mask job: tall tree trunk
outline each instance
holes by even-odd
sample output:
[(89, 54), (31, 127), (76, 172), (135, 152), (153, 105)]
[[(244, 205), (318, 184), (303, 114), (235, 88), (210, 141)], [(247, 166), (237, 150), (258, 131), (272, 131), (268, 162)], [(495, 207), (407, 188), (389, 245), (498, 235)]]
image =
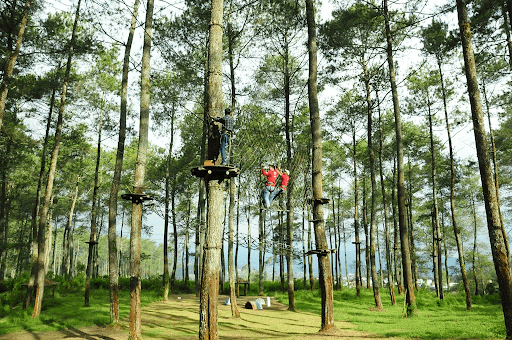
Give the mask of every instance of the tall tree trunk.
[(171, 210), (173, 230), (173, 241), (174, 245), (173, 254), (173, 265), (170, 277), (170, 287), (172, 292), (174, 291), (175, 287), (176, 276), (178, 257), (178, 236), (176, 216), (176, 203), (175, 198), (177, 193), (176, 182), (176, 178), (172, 179), (171, 202)]
[[(388, 288), (392, 305), (396, 305), (396, 300), (394, 288), (393, 269), (391, 252), (390, 229), (389, 231), (388, 214), (387, 199), (385, 187), (385, 183), (384, 176), (382, 155), (383, 145), (383, 139), (381, 119), (381, 115), (380, 104), (378, 106), (379, 141), (379, 170), (381, 187), (382, 197), (384, 223), (385, 245), (385, 253), (388, 284)], [(377, 103), (380, 103), (377, 89), (376, 94)]]
[(223, 212), (222, 205), (224, 198), (223, 184), (218, 181), (215, 180), (211, 181), (207, 181), (208, 199), (208, 217), (204, 255), (203, 258), (204, 263), (203, 266), (200, 301), (199, 330), (199, 340), (207, 339), (209, 340), (218, 339), (218, 304), (219, 286), (220, 258), (222, 238), (222, 230)]
[[(506, 9), (508, 16), (509, 20), (508, 21), (508, 25), (511, 25), (508, 28), (509, 33), (512, 26), (512, 0), (505, 0), (504, 2), (506, 5)], [(510, 63), (512, 69), (512, 51), (508, 51), (511, 53), (510, 58)]]
[(168, 249), (169, 229), (169, 212), (170, 190), (170, 175), (169, 164), (171, 156), (169, 151), (169, 155), (167, 157), (166, 167), (165, 190), (165, 204), (164, 213), (163, 250), (163, 300), (166, 301), (168, 300), (169, 291), (170, 287), (169, 266), (169, 253)]
[(434, 283), (436, 295), (438, 297), (440, 297), (440, 290), (439, 286), (440, 282), (439, 273), (438, 262), (437, 260), (440, 255), (438, 254), (438, 250), (436, 240), (436, 231), (435, 222), (434, 211), (433, 207), (431, 207), (430, 214), (431, 219), (432, 251), (432, 262), (434, 278)]
[(307, 268), (306, 255), (307, 257), (306, 250), (306, 213), (305, 209), (302, 209), (302, 242), (303, 258), (302, 256), (303, 264), (303, 289), (306, 290), (307, 288)]
[[(317, 242), (313, 243), (312, 226), (311, 219), (312, 221), (311, 214), (311, 208), (312, 207), (308, 206), (308, 251), (314, 250), (313, 249), (313, 244), (317, 244), (315, 243)], [(308, 269), (310, 285), (310, 289), (313, 290), (315, 289), (315, 283), (313, 265), (313, 257), (311, 253), (308, 256)]]
[(68, 50), (68, 55), (65, 74), (63, 82), (60, 104), (54, 140), (54, 146), (52, 154), (45, 193), (39, 221), (38, 238), (37, 274), (36, 276), (37, 288), (34, 308), (32, 317), (35, 318), (39, 317), (41, 311), (44, 289), (45, 270), (44, 266), (45, 244), (45, 235), (48, 222), (48, 214), (51, 202), (54, 181), (59, 151), (66, 100), (67, 89), (69, 78), (74, 45), (80, 10), (81, 0), (78, 0), (73, 27), (72, 34)]
[(466, 309), (471, 311), (471, 296), (468, 278), (465, 265), (464, 254), (460, 230), (457, 225), (457, 221), (455, 209), (455, 170), (453, 150), (450, 127), (448, 116), (447, 102), (446, 101), (447, 97), (444, 83), (441, 60), (438, 58), (437, 62), (440, 76), (440, 80), (443, 100), (443, 105), (446, 127), (449, 147), (450, 167), (450, 205), (451, 217), (458, 254), (458, 260), (462, 277), (466, 299)]
[(359, 202), (358, 179), (357, 175), (356, 152), (356, 136), (355, 125), (352, 128), (352, 148), (354, 179), (354, 219), (355, 239), (354, 243), (356, 247), (356, 264), (355, 275), (356, 297), (360, 299), (361, 279), (360, 275), (361, 259), (361, 251), (359, 233)]
[(404, 174), (403, 152), (402, 129), (396, 80), (393, 57), (393, 51), (391, 30), (389, 20), (389, 16), (387, 0), (383, 0), (387, 47), (387, 57), (392, 95), (395, 120), (395, 124), (397, 155), (397, 191), (398, 213), (398, 218), (400, 233), (402, 256), (402, 262), (404, 283), (406, 290), (407, 315), (411, 316), (416, 313), (416, 306), (414, 292), (414, 286), (411, 268), (411, 256), (409, 246), (408, 230), (406, 216)]
[(334, 286), (335, 289), (339, 289), (338, 265), (336, 254), (338, 253), (337, 236), (336, 227), (337, 229), (337, 223), (336, 219), (337, 217), (337, 213), (335, 207), (335, 201), (334, 199), (335, 195), (334, 186), (332, 186), (332, 190), (331, 194), (332, 198), (332, 229), (330, 229), (330, 237), (331, 247), (333, 246), (332, 235), (334, 233), (334, 249), (336, 249), (336, 253), (331, 253), (331, 267), (335, 266), (331, 270), (334, 276), (334, 282), (336, 283)]
[[(9, 37), (9, 46), (6, 52), (2, 81), (0, 84), (0, 130), (2, 127), (3, 119), (5, 112), (5, 108), (9, 86), (16, 61), (19, 54), (25, 29), (28, 19), (31, 1), (26, 0), (23, 15), (20, 24), (13, 51), (12, 41), (11, 37), (14, 36), (14, 32), (10, 32)], [(15, 16), (15, 8), (12, 8), (12, 16)], [(15, 6), (16, 2), (15, 0), (12, 5)], [(14, 28), (14, 23), (12, 23), (12, 27)]]
[(509, 22), (510, 19), (507, 13), (507, 11), (506, 6), (507, 8), (506, 2), (501, 3), (501, 11), (504, 23), (503, 24), (506, 36), (507, 47), (508, 51), (508, 60), (509, 68), (512, 69), (512, 45), (511, 34), (510, 32), (511, 28)]
[[(173, 108), (171, 114), (171, 126), (169, 148), (169, 152), (167, 156), (166, 164), (165, 181), (165, 208), (164, 213), (163, 254), (163, 289), (164, 287), (163, 296), (163, 300), (167, 302), (170, 287), (171, 285), (169, 275), (169, 259), (168, 255), (169, 253), (168, 249), (169, 229), (169, 205), (170, 201), (171, 189), (170, 185), (171, 179), (170, 169), (171, 165), (173, 144), (174, 140), (174, 114), (175, 112), (173, 103)], [(175, 254), (177, 254), (177, 248), (174, 249)], [(173, 216), (174, 216), (174, 211), (172, 212)]]
[(119, 285), (118, 281), (119, 275), (119, 262), (116, 230), (117, 208), (117, 198), (119, 190), (123, 163), (126, 134), (127, 101), (128, 95), (129, 63), (135, 28), (140, 0), (135, 0), (128, 37), (124, 52), (121, 87), (121, 97), (118, 144), (116, 155), (116, 160), (109, 199), (109, 219), (108, 234), (109, 256), (109, 271), (110, 293), (110, 319), (112, 323), (119, 323)]
[[(133, 193), (136, 195), (143, 195), (144, 183), (148, 145), (149, 120), (150, 116), (150, 54), (152, 38), (154, 0), (148, 0), (146, 13), (142, 62), (141, 79), (140, 110), (139, 135), (138, 149), (134, 177)], [(142, 200), (132, 200), (132, 211), (130, 241), (130, 312), (129, 316), (130, 326), (130, 335), (131, 339), (136, 340), (141, 339), (141, 238), (142, 216)]]
[(319, 281), (321, 293), (322, 308), (321, 331), (326, 331), (334, 327), (333, 286), (333, 282), (328, 253), (328, 245), (325, 233), (323, 209), (322, 190), (322, 134), (317, 93), (317, 55), (316, 32), (315, 13), (313, 0), (306, 0), (306, 5), (308, 33), (309, 70), (308, 85), (308, 92), (311, 130), (313, 147), (312, 160), (312, 167), (313, 219), (317, 249), (320, 253), (318, 255)]
[(248, 233), (248, 238), (247, 242), (248, 246), (247, 258), (248, 268), (247, 280), (248, 284), (248, 288), (250, 291), (251, 271), (251, 249), (252, 243), (251, 234), (250, 213), (250, 197), (248, 197), (248, 204), (246, 208), (247, 224), (248, 228), (247, 235)]
[[(235, 240), (235, 248), (234, 263), (235, 279), (235, 283), (239, 282), (238, 260), (240, 241), (239, 242), (239, 237), (240, 215), (241, 217), (240, 208), (240, 199), (241, 195), (240, 184), (241, 179), (239, 179), (239, 189), (237, 192), (237, 198), (236, 202), (237, 206), (236, 225)], [(236, 285), (237, 289), (236, 294), (238, 298), (239, 293), (238, 289), (239, 285)], [(242, 168), (242, 165), (240, 165), (240, 168)]]
[(341, 229), (340, 225), (344, 222), (344, 213), (340, 210), (341, 206), (341, 189), (342, 188), (338, 187), (338, 191), (337, 214), (338, 216), (337, 220), (336, 227), (337, 238), (336, 251), (337, 269), (338, 267), (337, 279), (340, 291), (343, 290), (342, 270), (340, 250), (341, 250)]
[[(0, 238), (1, 242), (0, 246), (4, 250), (0, 252), (0, 282), (4, 280), (8, 251), (8, 225), (9, 227), (8, 219), (10, 202), (9, 193), (12, 185), (7, 177), (7, 172), (9, 168), (8, 159), (9, 157), (4, 157), (0, 162), (0, 200)], [(6, 142), (6, 155), (11, 154), (11, 147), (13, 143), (13, 138), (8, 138)]]
[[(204, 247), (206, 228), (206, 210), (205, 206), (206, 202), (205, 197), (205, 189), (206, 183), (204, 177), (200, 177), (199, 182), (198, 204), (197, 215), (196, 246), (195, 268), (196, 270), (195, 282), (196, 296), (199, 296), (201, 291), (201, 283)], [(204, 93), (203, 110), (203, 125), (200, 149), (200, 164), (203, 164), (206, 158), (206, 142), (210, 132), (209, 117), (209, 110), (208, 103), (209, 99), (208, 90), (209, 68), (209, 60), (208, 56), (205, 60), (205, 64), (203, 80)], [(208, 45), (209, 47), (209, 35), (206, 35), (205, 40), (205, 47), (209, 56)]]
[[(285, 252), (281, 249), (280, 248), (279, 255), (279, 271), (280, 275), (281, 291), (284, 292), (285, 290), (285, 256)], [(279, 233), (278, 238), (279, 236), (279, 243), (284, 245), (286, 241), (284, 228), (284, 224), (282, 220), (282, 216), (280, 213)]]
[(230, 296), (231, 310), (232, 316), (238, 318), (240, 316), (237, 305), (237, 301), (235, 289), (235, 276), (233, 258), (234, 228), (234, 219), (235, 197), (235, 178), (229, 179), (230, 185), (229, 219), (228, 223), (229, 227), (228, 254), (228, 270), (229, 274)]
[(258, 278), (259, 295), (262, 296), (264, 292), (264, 241), (265, 243), (264, 234), (264, 220), (267, 212), (261, 209), (260, 210), (258, 222), (258, 236), (259, 244), (258, 248), (259, 252), (258, 254), (259, 256), (258, 261), (259, 267)]
[(475, 284), (475, 295), (479, 296), (479, 282), (477, 274), (476, 264), (477, 248), (478, 250), (477, 243), (477, 234), (478, 236), (477, 230), (478, 222), (477, 224), (476, 212), (474, 194), (472, 194), (471, 197), (471, 207), (473, 222), (473, 243), (472, 266), (472, 271), (473, 277)]
[(73, 254), (73, 219), (74, 211), (78, 196), (78, 192), (80, 180), (80, 176), (78, 174), (75, 186), (75, 190), (72, 201), (70, 209), (66, 226), (63, 235), (63, 247), (62, 245), (63, 252), (63, 258), (61, 268), (61, 273), (67, 280), (71, 281), (72, 276), (72, 272), (70, 271)]
[(375, 155), (373, 147), (373, 115), (370, 94), (371, 93), (370, 86), (369, 73), (365, 62), (364, 67), (364, 79), (366, 92), (367, 112), (368, 119), (367, 121), (368, 149), (370, 173), (371, 184), (370, 229), (369, 235), (370, 243), (368, 252), (370, 261), (372, 285), (375, 304), (375, 308), (379, 310), (383, 309), (383, 307), (380, 295), (376, 264), (375, 246), (377, 234), (376, 216), (377, 210), (377, 187), (375, 169)]
[[(367, 212), (367, 205), (366, 200), (367, 196), (366, 191), (367, 185), (367, 181), (363, 180), (363, 191), (362, 195), (363, 199), (362, 204), (362, 211), (363, 227), (365, 239), (365, 249), (364, 247), (365, 255), (365, 259), (366, 281), (366, 288), (369, 289), (370, 281), (371, 281), (370, 274), (370, 261), (369, 257), (370, 247), (369, 234)], [(364, 167), (362, 177), (365, 179), (366, 177), (366, 170)], [(362, 278), (362, 272), (361, 275)]]
[[(224, 193), (223, 189), (224, 181), (215, 179), (210, 180), (206, 178), (208, 197), (208, 227), (206, 231), (206, 237), (202, 273), (200, 301), (199, 330), (199, 339), (206, 339), (211, 340), (218, 339), (218, 317), (217, 312), (220, 263), (220, 254), (222, 246), (222, 229)], [(211, 0), (211, 16), (209, 36), (209, 64), (208, 93), (208, 113), (213, 117), (221, 117), (223, 109), (222, 76), (222, 58), (223, 14), (223, 0)], [(218, 155), (220, 136), (216, 133), (208, 140), (208, 159), (215, 159)]]
[(394, 243), (393, 251), (393, 255), (395, 266), (394, 264), (395, 272), (395, 276), (397, 283), (398, 289), (398, 293), (401, 294), (403, 293), (402, 279), (402, 275), (400, 269), (400, 258), (398, 252), (400, 248), (399, 243), (399, 234), (400, 236), (398, 222), (396, 217), (397, 215), (396, 209), (397, 205), (396, 203), (397, 201), (395, 197), (396, 195), (396, 189), (395, 189), (397, 181), (395, 180), (396, 176), (396, 159), (394, 159), (393, 166), (393, 172), (392, 176), (393, 178), (392, 183), (394, 184), (391, 190), (391, 200), (393, 221), (394, 237), (393, 243)]
[(476, 67), (472, 45), (471, 31), (467, 14), (466, 4), (464, 0), (456, 0), (459, 26), (462, 44), (468, 91), (471, 107), (475, 140), (486, 212), (488, 229), (494, 263), (499, 285), (501, 299), (506, 328), (507, 338), (512, 338), (512, 287), (510, 269), (507, 248), (505, 244), (505, 237), (501, 223), (494, 179), (490, 162), (489, 149), (488, 143), (486, 137), (482, 106), (478, 85)]
[(88, 259), (86, 271), (86, 277), (84, 297), (84, 305), (89, 307), (90, 299), (90, 279), (93, 274), (93, 265), (94, 253), (96, 249), (98, 232), (97, 229), (97, 206), (99, 183), (99, 170), (101, 155), (101, 136), (103, 121), (103, 108), (100, 109), (99, 124), (97, 150), (93, 190), (91, 214), (91, 223), (90, 238), (88, 244)]
[(288, 310), (295, 311), (294, 282), (293, 255), (293, 198), (294, 180), (292, 179), (288, 185), (287, 206), (287, 216), (286, 220), (287, 232), (287, 249), (286, 255), (287, 263), (287, 270), (288, 292)]
[[(294, 284), (293, 253), (293, 197), (294, 181), (292, 177), (288, 186), (287, 193), (287, 200), (286, 204), (287, 208), (286, 229), (287, 233), (286, 242), (287, 247), (286, 251), (288, 293), (288, 310), (295, 311)], [(284, 72), (285, 113), (285, 134), (287, 158), (287, 168), (290, 169), (292, 164), (292, 152), (290, 126), (290, 81), (291, 77), (289, 59), (290, 55), (289, 50), (288, 34), (285, 34)]]
[(488, 99), (487, 97), (485, 81), (483, 81), (482, 84), (483, 93), (485, 102), (488, 122), (489, 128), (489, 136), (491, 144), (491, 150), (492, 156), (491, 158), (493, 166), (494, 176), (493, 178), (495, 183), (496, 193), (496, 198), (498, 206), (498, 210), (504, 238), (504, 241), (508, 257), (510, 263), (510, 253), (508, 237), (503, 221), (501, 210), (501, 206), (499, 190), (500, 188), (499, 175), (496, 148), (493, 131), (492, 129), (491, 118)]
[(187, 215), (186, 220), (185, 239), (184, 260), (185, 258), (184, 271), (184, 281), (185, 291), (187, 291), (188, 293), (189, 287), (188, 289), (189, 275), (189, 238), (190, 222), (191, 202), (189, 199), (188, 204)]
[(432, 168), (431, 173), (432, 184), (433, 206), (433, 211), (432, 209), (433, 217), (434, 232), (435, 246), (434, 251), (435, 260), (437, 260), (437, 266), (438, 274), (437, 272), (438, 282), (438, 296), (441, 300), (444, 299), (443, 287), (442, 276), (443, 278), (442, 272), (443, 273), (441, 244), (442, 238), (440, 229), (439, 216), (439, 211), (437, 197), (437, 177), (436, 164), (434, 144), (433, 127), (431, 109), (431, 105), (429, 101), (428, 106), (428, 114), (430, 137), (431, 165)]
[(408, 154), (408, 192), (407, 199), (408, 201), (406, 205), (408, 231), (409, 233), (409, 242), (411, 258), (411, 263), (412, 279), (414, 284), (414, 288), (417, 292), (418, 290), (417, 280), (418, 276), (418, 268), (416, 258), (415, 242), (414, 231), (413, 216), (412, 218), (413, 206), (412, 173), (411, 162)]
[[(35, 203), (32, 211), (31, 228), (32, 233), (31, 238), (31, 253), (32, 265), (31, 272), (27, 289), (27, 293), (23, 308), (25, 309), (30, 305), (33, 293), (37, 272), (38, 242), (38, 225), (37, 220), (39, 216), (40, 203), (41, 199), (41, 191), (43, 184), (45, 174), (47, 150), (50, 130), (52, 123), (53, 108), (55, 104), (56, 88), (56, 77), (54, 82), (52, 85), (52, 93), (50, 101), (50, 107), (48, 115), (44, 141), (41, 155), (41, 159)], [(58, 67), (60, 69), (60, 62)]]

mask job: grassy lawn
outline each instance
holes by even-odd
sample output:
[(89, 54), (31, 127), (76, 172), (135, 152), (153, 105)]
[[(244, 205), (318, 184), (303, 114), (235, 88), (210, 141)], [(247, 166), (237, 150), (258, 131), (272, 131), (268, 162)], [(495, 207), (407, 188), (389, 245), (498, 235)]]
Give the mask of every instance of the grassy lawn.
[[(387, 289), (380, 289), (381, 297), (384, 307), (383, 311), (372, 310), (375, 305), (372, 290), (361, 289), (361, 297), (357, 300), (355, 289), (346, 289), (342, 291), (334, 291), (334, 298), (335, 320), (352, 322), (357, 330), (366, 331), (386, 337), (398, 337), (432, 339), (504, 339), (506, 334), (501, 304), (497, 295), (482, 297), (472, 297), (472, 311), (466, 311), (465, 298), (463, 293), (447, 293), (443, 301), (439, 300), (436, 295), (427, 291), (420, 291), (415, 293), (418, 311), (415, 316), (407, 318), (403, 315), (404, 303), (404, 295), (397, 296), (397, 304), (392, 307)], [(296, 306), (298, 310), (321, 314), (320, 303), (321, 305), (320, 291), (296, 291)], [(276, 297), (283, 303), (287, 303), (288, 299), (287, 294), (277, 293)]]
[[(373, 333), (382, 337), (393, 337), (423, 339), (504, 339), (506, 335), (501, 305), (498, 294), (473, 297), (472, 311), (466, 311), (464, 293), (447, 293), (443, 302), (428, 291), (420, 291), (415, 293), (418, 311), (416, 316), (405, 318), (403, 311), (404, 295), (397, 296), (397, 305), (391, 305), (387, 289), (381, 289), (381, 296), (384, 306), (384, 311), (373, 311), (374, 303), (372, 290), (362, 289), (360, 298), (356, 298), (356, 290), (346, 288), (342, 291), (334, 291), (335, 320), (349, 322), (356, 326), (355, 330)], [(45, 294), (41, 316), (37, 319), (32, 319), (32, 308), (24, 310), (20, 307), (24, 295), (21, 289), (17, 298), (11, 292), (8, 300), (5, 295), (0, 308), (0, 335), (20, 331), (47, 331), (85, 327), (93, 325), (106, 326), (110, 323), (109, 301), (108, 280), (104, 280), (107, 284), (91, 290), (90, 307), (84, 307), (84, 296), (83, 289), (58, 289), (55, 293), (55, 300)], [(300, 290), (295, 292), (296, 306), (299, 311), (311, 312), (320, 315), (320, 293), (318, 289), (314, 291)], [(161, 283), (158, 279), (153, 285), (142, 290), (142, 308), (152, 302), (161, 300)], [(279, 285), (268, 282), (265, 286), (265, 293), (274, 296), (282, 303), (288, 304), (287, 293), (276, 292)], [(129, 292), (126, 287), (120, 291), (120, 317), (125, 318), (129, 312)], [(251, 290), (257, 295), (255, 284)]]
[[(84, 307), (84, 292), (82, 291), (62, 294), (58, 292), (55, 293), (55, 300), (45, 294), (43, 302), (43, 307), (39, 318), (32, 319), (33, 306), (24, 310), (21, 307), (21, 303), (13, 307), (7, 304), (2, 305), (0, 309), (0, 335), (15, 332), (28, 330), (33, 331), (48, 331), (72, 328), (79, 328), (93, 325), (104, 326), (110, 324), (110, 304), (109, 291), (104, 289), (97, 289), (90, 292), (90, 307)], [(120, 318), (127, 316), (129, 312), (129, 291), (121, 291), (119, 295), (120, 302), (119, 307)], [(142, 306), (146, 305), (162, 298), (154, 291), (144, 291), (141, 297), (141, 302)]]

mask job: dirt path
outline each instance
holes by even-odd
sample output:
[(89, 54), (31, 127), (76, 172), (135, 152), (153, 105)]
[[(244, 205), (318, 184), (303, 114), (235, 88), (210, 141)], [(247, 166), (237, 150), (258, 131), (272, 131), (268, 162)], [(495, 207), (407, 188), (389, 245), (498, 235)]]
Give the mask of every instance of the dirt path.
[[(303, 312), (291, 312), (287, 310), (287, 306), (279, 303), (272, 298), (270, 307), (263, 306), (264, 310), (251, 310), (243, 308), (246, 302), (254, 300), (258, 297), (241, 297), (237, 300), (241, 318), (237, 319), (231, 317), (231, 307), (223, 304), (228, 297), (222, 295), (219, 299), (219, 313), (218, 317), (219, 329), (219, 339), (291, 339), (310, 340), (345, 339), (392, 339), (390, 338), (380, 338), (374, 335), (354, 330), (354, 326), (348, 323), (337, 321), (335, 329), (327, 334), (319, 334), (320, 316)], [(174, 295), (167, 301), (154, 302), (142, 309), (142, 336), (143, 340), (152, 339), (198, 339), (198, 312), (199, 308), (198, 299), (193, 295)], [(57, 340), (61, 339), (72, 340), (79, 339), (100, 340), (127, 340), (129, 335), (128, 318), (122, 320), (119, 328), (93, 326), (80, 329), (71, 329), (48, 332), (25, 332), (13, 333), (0, 337), (0, 339), (11, 340)]]

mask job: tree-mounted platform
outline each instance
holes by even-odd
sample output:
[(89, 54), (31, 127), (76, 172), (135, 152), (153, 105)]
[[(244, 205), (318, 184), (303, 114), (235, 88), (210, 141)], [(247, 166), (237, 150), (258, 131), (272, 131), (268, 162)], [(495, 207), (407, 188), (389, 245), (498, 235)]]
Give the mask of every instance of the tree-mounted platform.
[(309, 204), (315, 203), (322, 204), (327, 204), (331, 201), (330, 200), (329, 198), (315, 198), (311, 199), (308, 199), (307, 202)]
[(230, 178), (235, 177), (239, 175), (240, 171), (239, 169), (231, 166), (225, 165), (202, 165), (204, 166), (199, 166), (191, 169), (191, 173), (196, 177), (202, 177), (209, 180), (221, 180)]
[(128, 193), (124, 193), (126, 194), (122, 194), (121, 196), (123, 199), (132, 201), (132, 203), (139, 204), (143, 203), (145, 201), (149, 200), (153, 200), (153, 197), (147, 194), (142, 194)]
[(325, 256), (331, 253), (336, 253), (336, 249), (316, 249), (312, 250), (309, 250), (309, 251), (304, 254), (306, 255), (316, 255)]
[(277, 208), (270, 208), (260, 207), (261, 210), (269, 211), (280, 212), (287, 212), (290, 210)]

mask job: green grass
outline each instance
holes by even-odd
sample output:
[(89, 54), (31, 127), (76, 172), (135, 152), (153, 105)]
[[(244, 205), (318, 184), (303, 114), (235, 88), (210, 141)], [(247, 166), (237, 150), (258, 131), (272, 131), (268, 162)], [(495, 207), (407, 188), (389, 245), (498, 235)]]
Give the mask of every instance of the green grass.
[[(415, 293), (418, 311), (416, 315), (406, 318), (403, 312), (404, 295), (397, 296), (397, 304), (392, 307), (387, 289), (381, 289), (381, 297), (384, 307), (383, 311), (372, 310), (375, 304), (372, 290), (362, 289), (360, 299), (356, 298), (356, 290), (346, 288), (342, 291), (334, 291), (334, 299), (335, 321), (348, 321), (355, 325), (357, 330), (366, 331), (386, 337), (399, 337), (421, 339), (501, 339), (506, 338), (506, 333), (501, 305), (496, 295), (483, 297), (472, 297), (472, 311), (466, 311), (465, 298), (463, 293), (448, 293), (443, 301), (439, 300), (436, 296), (428, 291), (420, 291)], [(321, 304), (320, 291), (295, 291), (296, 305), (298, 310), (321, 314)], [(277, 293), (276, 297), (283, 303), (288, 304), (288, 294)]]
[[(109, 291), (101, 288), (91, 290), (90, 295), (90, 307), (84, 307), (84, 292), (82, 291), (62, 294), (58, 292), (55, 293), (55, 298), (53, 301), (50, 295), (45, 294), (43, 301), (43, 307), (39, 318), (35, 319), (32, 318), (33, 307), (23, 310), (20, 303), (13, 307), (9, 304), (2, 304), (0, 308), (0, 335), (20, 331), (48, 331), (73, 328), (79, 328), (94, 325), (100, 325), (102, 326), (110, 324), (110, 302)], [(129, 314), (129, 291), (121, 291), (119, 294), (119, 311), (121, 319)], [(161, 299), (155, 291), (143, 291), (141, 298), (141, 302), (142, 306), (146, 305), (151, 302)]]
[[(355, 325), (357, 330), (366, 331), (384, 337), (395, 337), (421, 339), (504, 339), (506, 335), (504, 319), (498, 294), (472, 297), (472, 311), (466, 311), (464, 293), (447, 293), (444, 300), (440, 300), (433, 294), (428, 291), (415, 292), (418, 311), (414, 317), (405, 318), (403, 311), (404, 295), (397, 296), (397, 304), (392, 307), (387, 290), (381, 288), (381, 296), (384, 307), (383, 311), (373, 311), (374, 301), (372, 290), (362, 289), (360, 298), (356, 298), (356, 290), (346, 288), (342, 291), (334, 291), (334, 299), (335, 321), (346, 321)], [(53, 301), (46, 291), (40, 318), (32, 319), (32, 308), (24, 310), (20, 307), (24, 297), (24, 289), (14, 284), (8, 287), (8, 291), (0, 294), (0, 335), (20, 331), (48, 331), (84, 327), (94, 325), (107, 326), (110, 322), (110, 307), (108, 285), (108, 279), (103, 278), (92, 282), (89, 307), (84, 307), (83, 282), (79, 281), (69, 286), (63, 281), (58, 287)], [(320, 291), (299, 290), (295, 292), (297, 310), (316, 313), (320, 319), (321, 309)], [(162, 299), (161, 278), (143, 282), (142, 293), (142, 306)], [(120, 284), (120, 317), (125, 318), (129, 312), (129, 296), (128, 281), (122, 280)], [(287, 293), (280, 292), (280, 283), (265, 282), (265, 294), (274, 295), (283, 303), (288, 304)], [(258, 295), (257, 283), (252, 283), (250, 294)], [(178, 287), (179, 291), (194, 292), (193, 287)], [(295, 287), (303, 287), (299, 283)]]

